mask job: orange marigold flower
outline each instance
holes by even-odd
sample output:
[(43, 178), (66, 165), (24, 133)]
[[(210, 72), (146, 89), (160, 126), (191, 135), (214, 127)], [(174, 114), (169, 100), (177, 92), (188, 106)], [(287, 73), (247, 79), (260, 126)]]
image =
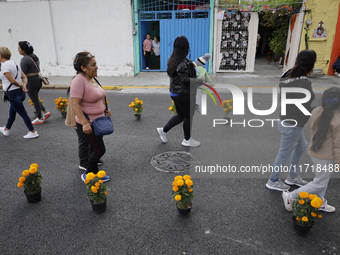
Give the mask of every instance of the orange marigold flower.
[(303, 205), (305, 202), (305, 201), (301, 199), (300, 201), (299, 199), (299, 204)]
[(307, 222), (308, 222), (308, 218), (304, 216), (303, 218), (302, 216), (302, 221)]

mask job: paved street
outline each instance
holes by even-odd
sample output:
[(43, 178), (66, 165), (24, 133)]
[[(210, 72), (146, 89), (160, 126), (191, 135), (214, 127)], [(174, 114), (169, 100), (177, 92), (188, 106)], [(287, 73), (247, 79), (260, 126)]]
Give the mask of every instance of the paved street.
[[(172, 180), (178, 174), (161, 172), (152, 167), (150, 163), (152, 157), (160, 153), (170, 151), (188, 151), (203, 164), (231, 165), (235, 167), (272, 164), (278, 149), (280, 138), (277, 129), (267, 122), (260, 128), (220, 125), (213, 127), (213, 119), (223, 119), (223, 110), (208, 99), (208, 115), (195, 114), (193, 126), (193, 137), (201, 142), (201, 146), (190, 150), (181, 146), (183, 134), (181, 125), (169, 132), (167, 144), (162, 144), (156, 131), (157, 127), (163, 126), (172, 115), (168, 109), (172, 102), (165, 88), (140, 88), (132, 87), (119, 90), (107, 90), (109, 106), (113, 114), (114, 134), (105, 137), (106, 153), (103, 157), (104, 164), (101, 168), (111, 176), (106, 213), (99, 215), (94, 214), (85, 192), (85, 187), (80, 178), (81, 172), (78, 168), (76, 131), (64, 125), (64, 121), (54, 105), (54, 99), (65, 96), (66, 89), (43, 89), (40, 94), (45, 106), (51, 113), (51, 117), (42, 125), (35, 126), (40, 138), (29, 140), (21, 138), (28, 132), (22, 120), (18, 115), (8, 137), (0, 136), (1, 173), (0, 189), (2, 196), (0, 200), (0, 254), (80, 254), (127, 254), (131, 255), (148, 254), (198, 254), (340, 254), (340, 216), (339, 173), (333, 173), (326, 196), (329, 203), (337, 208), (336, 213), (323, 213), (323, 218), (316, 222), (308, 237), (298, 237), (293, 230), (292, 215), (284, 207), (280, 192), (269, 190), (264, 186), (270, 174), (244, 175), (225, 174), (218, 176), (199, 175), (193, 178), (195, 195), (190, 218), (178, 218), (176, 207), (171, 201)], [(269, 109), (271, 105), (271, 90), (263, 87), (277, 86), (279, 78), (247, 75), (243, 77), (227, 74), (214, 76), (216, 87), (223, 100), (232, 98), (230, 92), (222, 88), (224, 83), (242, 86), (257, 86), (254, 96), (254, 105), (260, 109)], [(22, 171), (37, 162), (42, 175), (42, 201), (36, 204), (28, 204), (22, 189), (15, 187)], [(129, 82), (123, 78), (98, 77), (104, 86), (124, 85), (129, 86), (148, 86), (157, 84), (156, 74), (141, 74)], [(312, 79), (317, 95), (313, 105), (318, 105), (324, 87), (339, 86), (339, 79), (332, 77)], [(144, 110), (141, 121), (135, 121), (132, 111), (128, 106), (135, 96), (144, 101)], [(1, 103), (0, 112), (0, 126), (5, 126), (9, 104)], [(260, 118), (251, 114), (247, 108), (245, 116), (230, 116), (237, 122)], [(68, 85), (70, 77), (51, 77), (52, 85)], [(163, 73), (158, 75), (160, 86), (169, 84), (167, 78)], [(307, 154), (302, 157), (301, 164), (312, 164)], [(33, 119), (33, 109), (26, 100), (25, 105), (29, 114)], [(314, 177), (312, 172), (300, 174), (309, 181)], [(259, 119), (275, 119), (278, 115), (277, 111), (271, 115)], [(305, 136), (309, 141), (309, 129), (305, 128)], [(281, 179), (285, 178), (287, 174), (283, 172)]]

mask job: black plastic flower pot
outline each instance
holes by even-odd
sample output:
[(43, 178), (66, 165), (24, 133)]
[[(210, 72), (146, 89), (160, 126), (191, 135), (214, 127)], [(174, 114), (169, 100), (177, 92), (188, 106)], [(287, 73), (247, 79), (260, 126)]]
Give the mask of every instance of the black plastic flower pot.
[(36, 203), (40, 201), (41, 201), (41, 190), (38, 192), (33, 194), (29, 194), (25, 192), (24, 192), (26, 196), (28, 202), (31, 203)]
[(178, 211), (178, 215), (181, 217), (189, 217), (191, 211), (192, 205), (191, 203), (189, 203), (191, 204), (186, 207), (188, 208), (182, 209), (178, 207), (178, 203), (176, 203), (176, 206)]
[(96, 204), (92, 203), (92, 200), (91, 202), (92, 208), (94, 213), (99, 214), (104, 213), (106, 210), (106, 200), (105, 202), (100, 204)]

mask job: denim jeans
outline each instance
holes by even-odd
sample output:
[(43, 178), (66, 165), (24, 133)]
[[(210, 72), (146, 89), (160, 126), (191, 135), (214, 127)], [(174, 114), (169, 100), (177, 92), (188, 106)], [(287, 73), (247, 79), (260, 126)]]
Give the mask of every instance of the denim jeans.
[(279, 151), (273, 164), (273, 171), (270, 177), (270, 181), (274, 182), (278, 180), (282, 168), (284, 167), (287, 160), (290, 156), (289, 175), (290, 177), (295, 178), (297, 177), (301, 158), (306, 151), (308, 145), (305, 139), (303, 132), (303, 128), (301, 127), (294, 126), (285, 122), (284, 123), (285, 126), (283, 126), (279, 118), (278, 129), (281, 134), (281, 138), (280, 147)]
[(15, 120), (16, 116), (16, 112), (17, 113), (21, 116), (29, 130), (29, 131), (33, 131), (34, 129), (30, 119), (27, 113), (23, 104), (24, 99), (25, 100), (26, 96), (25, 92), (22, 91), (22, 89), (18, 89), (14, 90), (11, 90), (7, 92), (10, 104), (8, 122), (7, 120), (6, 128), (10, 129)]
[(323, 201), (327, 189), (331, 173), (328, 169), (332, 166), (334, 171), (335, 167), (334, 163), (335, 163), (334, 159), (332, 160), (327, 160), (315, 158), (310, 156), (313, 162), (315, 175), (314, 179), (306, 185), (299, 188), (290, 193), (290, 199), (294, 199), (298, 197), (299, 193), (303, 191), (307, 192), (310, 194), (315, 194), (321, 198)]

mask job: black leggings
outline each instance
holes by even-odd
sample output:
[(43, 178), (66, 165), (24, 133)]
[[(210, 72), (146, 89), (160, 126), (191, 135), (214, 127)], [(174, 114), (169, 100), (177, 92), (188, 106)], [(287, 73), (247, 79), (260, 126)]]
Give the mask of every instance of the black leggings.
[[(86, 173), (92, 172), (95, 174), (99, 173), (98, 172), (98, 162), (103, 155), (104, 155), (106, 150), (105, 147), (103, 140), (103, 136), (96, 136), (94, 133), (93, 126), (91, 126), (92, 128), (92, 133), (90, 134), (84, 134), (85, 137), (90, 144), (93, 149), (93, 150), (89, 156), (89, 160), (88, 167)], [(77, 127), (78, 131), (83, 130), (82, 128), (83, 128), (81, 124), (77, 123)]]
[(79, 161), (80, 166), (81, 166), (87, 169), (88, 167), (89, 162), (89, 158), (93, 150), (93, 148), (90, 144), (85, 135), (82, 129), (77, 128), (75, 129), (78, 137), (78, 153)]
[(151, 53), (152, 52), (145, 51), (146, 53), (145, 57), (146, 61), (146, 67), (150, 68), (148, 67), (150, 67)]
[(37, 117), (40, 119), (42, 118), (42, 114), (41, 111), (45, 111), (45, 109), (43, 105), (41, 103), (39, 99), (39, 95), (38, 94), (42, 86), (41, 80), (39, 75), (35, 75), (37, 76), (29, 77), (28, 76), (28, 80), (27, 87), (28, 91), (27, 93), (31, 100), (34, 105), (36, 113), (37, 113)]
[(185, 96), (178, 96), (174, 97), (171, 97), (174, 102), (176, 109), (178, 114), (173, 116), (164, 127), (163, 130), (164, 132), (168, 132), (171, 128), (183, 122), (184, 138), (187, 140), (189, 140), (191, 136), (191, 132), (192, 120), (194, 115), (195, 109), (195, 97)]

